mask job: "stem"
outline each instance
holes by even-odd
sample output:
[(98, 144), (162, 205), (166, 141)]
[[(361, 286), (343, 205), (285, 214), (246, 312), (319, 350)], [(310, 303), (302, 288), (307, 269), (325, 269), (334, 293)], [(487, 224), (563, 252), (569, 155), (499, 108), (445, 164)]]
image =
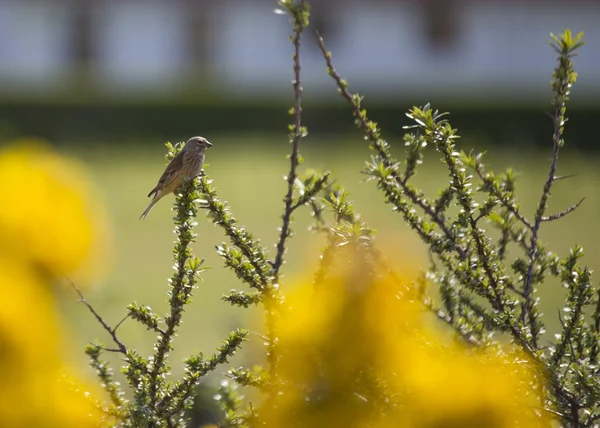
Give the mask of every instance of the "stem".
[[(188, 262), (193, 258), (190, 246), (196, 240), (193, 231), (194, 220), (197, 210), (195, 203), (194, 180), (187, 180), (181, 188), (176, 198), (177, 215), (175, 219), (177, 237), (174, 250), (175, 254), (176, 271), (171, 280), (171, 287), (169, 303), (169, 313), (165, 318), (166, 329), (158, 335), (158, 340), (155, 346), (156, 351), (153, 360), (152, 369), (149, 374), (149, 380), (150, 388), (149, 392), (150, 406), (153, 410), (158, 402), (158, 393), (162, 388), (164, 381), (161, 377), (168, 369), (167, 365), (168, 353), (173, 349), (171, 345), (181, 321), (185, 306), (189, 301), (189, 297), (194, 287), (195, 279), (195, 268), (188, 267)], [(157, 415), (160, 419), (163, 415)]]
[(300, 50), (303, 31), (308, 24), (307, 11), (303, 0), (296, 5), (286, 7), (292, 16), (294, 27), (294, 34), (292, 41), (294, 46), (293, 63), (294, 78), (293, 85), (295, 102), (293, 111), (294, 123), (290, 138), (292, 145), (292, 152), (290, 156), (290, 170), (287, 176), (287, 192), (284, 199), (285, 206), (282, 218), (283, 222), (278, 242), (276, 246), (277, 252), (272, 267), (274, 287), (264, 288), (264, 305), (266, 313), (266, 326), (268, 339), (267, 358), (273, 377), (277, 378), (277, 367), (278, 363), (277, 346), (278, 337), (277, 330), (277, 324), (278, 310), (281, 302), (281, 298), (277, 287), (280, 269), (284, 262), (285, 246), (286, 241), (291, 235), (292, 212), (300, 205), (293, 203), (294, 184), (297, 178), (297, 169), (300, 162), (299, 155), (300, 140), (305, 134), (302, 125), (302, 99), (301, 66)]
[(457, 243), (454, 235), (440, 214), (425, 200), (419, 197), (411, 187), (398, 174), (393, 167), (395, 163), (391, 159), (386, 147), (387, 143), (380, 138), (379, 132), (375, 127), (371, 127), (371, 123), (362, 111), (360, 106), (355, 101), (353, 96), (348, 89), (347, 84), (336, 71), (331, 58), (331, 54), (327, 50), (323, 38), (317, 33), (319, 47), (325, 58), (330, 76), (335, 80), (341, 95), (350, 103), (353, 115), (362, 129), (365, 135), (371, 142), (371, 146), (381, 157), (385, 163), (391, 170), (391, 174), (394, 179), (413, 203), (417, 205), (437, 224), (454, 246), (461, 260), (467, 260), (467, 252)]
[(117, 345), (118, 349), (110, 349), (102, 348), (103, 350), (117, 352), (127, 355), (127, 350), (126, 346), (122, 343), (116, 334), (117, 330), (120, 326), (128, 317), (123, 318), (114, 328), (110, 327), (89, 302), (85, 298), (83, 294), (77, 286), (71, 279), (67, 278), (67, 279), (74, 290), (75, 290), (79, 297), (79, 301), (84, 304), (102, 326), (109, 334), (116, 345)]
[(524, 324), (528, 320), (532, 333), (534, 345), (537, 341), (537, 336), (534, 332), (535, 320), (533, 313), (534, 306), (533, 289), (533, 274), (538, 255), (537, 246), (540, 227), (543, 222), (552, 186), (556, 178), (556, 174), (559, 152), (563, 142), (566, 106), (571, 85), (570, 79), (572, 75), (572, 63), (570, 59), (570, 47), (564, 42), (560, 49), (559, 66), (555, 70), (553, 88), (556, 95), (553, 101), (554, 108), (554, 114), (552, 118), (554, 126), (552, 159), (548, 176), (538, 205), (532, 230), (529, 257), (529, 262), (523, 288), (524, 299), (521, 308), (521, 320)]
[(293, 62), (294, 78), (293, 85), (295, 97), (294, 110), (294, 120), (293, 131), (291, 140), (293, 148), (290, 158), (290, 169), (287, 179), (288, 186), (286, 195), (284, 200), (285, 206), (280, 236), (277, 245), (277, 254), (273, 264), (274, 280), (278, 284), (279, 276), (279, 271), (283, 262), (283, 257), (285, 253), (285, 242), (291, 235), (290, 225), (291, 221), (291, 215), (293, 211), (293, 198), (294, 184), (297, 177), (297, 168), (299, 164), (299, 147), (302, 136), (302, 98), (301, 71), (300, 51), (302, 34), (304, 30), (304, 24), (301, 15), (304, 9), (304, 2), (302, 1), (300, 5), (300, 10), (294, 12), (294, 34), (293, 41), (294, 49)]

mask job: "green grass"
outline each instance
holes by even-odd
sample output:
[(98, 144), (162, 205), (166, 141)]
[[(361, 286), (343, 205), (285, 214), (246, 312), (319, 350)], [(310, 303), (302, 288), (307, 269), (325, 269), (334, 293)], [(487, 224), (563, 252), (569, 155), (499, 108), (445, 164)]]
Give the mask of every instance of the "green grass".
[[(148, 202), (146, 196), (164, 169), (164, 147), (154, 141), (108, 153), (97, 148), (71, 151), (86, 163), (110, 214), (113, 244), (108, 273), (85, 291), (86, 297), (113, 325), (124, 316), (126, 305), (133, 301), (150, 306), (160, 314), (167, 308), (167, 279), (172, 275), (172, 196), (163, 199), (143, 222), (137, 219)], [(207, 169), (222, 199), (228, 201), (238, 221), (246, 226), (273, 254), (282, 210), (286, 183), (283, 178), (290, 167), (285, 157), (290, 148), (282, 134), (279, 144), (266, 144), (262, 137), (208, 136), (215, 146), (208, 152)], [(219, 298), (232, 288), (245, 288), (230, 271), (225, 269), (214, 247), (224, 241), (224, 233), (200, 216), (195, 252), (211, 266), (187, 310), (173, 357), (175, 374), (181, 374), (181, 367), (175, 363), (195, 349), (210, 354), (229, 330), (249, 324), (259, 330), (262, 324), (260, 311), (231, 308)], [(344, 140), (307, 139), (302, 152), (306, 161), (301, 168), (330, 169), (336, 179), (351, 192), (359, 212), (378, 232), (377, 241), (391, 253), (428, 263), (425, 248), (413, 232), (404, 225), (400, 216), (383, 203), (382, 195), (360, 172), (370, 153), (357, 134)], [(593, 269), (600, 264), (600, 236), (596, 223), (600, 201), (596, 186), (600, 179), (597, 158), (566, 150), (559, 163), (559, 174), (579, 173), (576, 178), (556, 183), (550, 205), (551, 212), (562, 210), (586, 195), (586, 201), (576, 212), (559, 222), (542, 226), (542, 240), (562, 257), (576, 243), (583, 245), (587, 254), (586, 261)], [(512, 165), (519, 173), (518, 192), (525, 214), (533, 213), (547, 173), (551, 148), (543, 152), (494, 148), (487, 154), (496, 172)], [(311, 279), (323, 240), (307, 231), (310, 219), (306, 210), (297, 214), (293, 229), (297, 232), (289, 244), (288, 262), (283, 268), (283, 290), (303, 278)], [(75, 296), (68, 290), (61, 294), (61, 308), (72, 337), (68, 349), (72, 359), (83, 366), (86, 362), (82, 350), (86, 343), (97, 338), (109, 344), (109, 338), (83, 306), (75, 302)], [(429, 151), (415, 181), (432, 196), (449, 181), (436, 152)], [(127, 321), (118, 333), (128, 346), (149, 354), (154, 337), (133, 321)], [(564, 293), (558, 284), (550, 283), (540, 291), (550, 332), (556, 325), (556, 310)], [(260, 349), (261, 339), (255, 337), (249, 355)], [(398, 156), (402, 156), (401, 142), (396, 142)], [(463, 141), (459, 147), (469, 150), (469, 144)]]

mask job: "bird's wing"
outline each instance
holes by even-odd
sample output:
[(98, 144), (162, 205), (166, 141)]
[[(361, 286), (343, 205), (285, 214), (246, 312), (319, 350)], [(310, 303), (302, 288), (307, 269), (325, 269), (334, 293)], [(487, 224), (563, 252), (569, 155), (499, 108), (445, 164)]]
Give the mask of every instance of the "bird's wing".
[(159, 179), (157, 184), (154, 189), (152, 189), (148, 195), (148, 197), (158, 192), (160, 188), (164, 187), (164, 185), (172, 180), (176, 172), (183, 166), (185, 153), (186, 152), (180, 151), (171, 161), (167, 166), (163, 174)]

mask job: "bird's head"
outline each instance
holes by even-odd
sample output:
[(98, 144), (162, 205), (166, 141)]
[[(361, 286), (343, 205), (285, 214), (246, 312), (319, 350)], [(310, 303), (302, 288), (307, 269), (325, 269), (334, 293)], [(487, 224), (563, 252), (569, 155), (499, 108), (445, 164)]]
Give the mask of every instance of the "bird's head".
[(212, 147), (212, 143), (211, 143), (205, 138), (200, 136), (196, 136), (191, 138), (186, 142), (185, 147), (191, 149), (204, 151), (208, 148)]

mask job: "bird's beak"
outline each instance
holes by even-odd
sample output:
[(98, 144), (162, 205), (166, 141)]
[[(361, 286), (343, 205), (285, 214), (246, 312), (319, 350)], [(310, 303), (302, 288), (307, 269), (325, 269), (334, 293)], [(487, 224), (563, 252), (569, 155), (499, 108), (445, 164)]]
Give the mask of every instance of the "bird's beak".
[(213, 144), (207, 141), (206, 142), (207, 147), (209, 147), (209, 148), (213, 146)]

